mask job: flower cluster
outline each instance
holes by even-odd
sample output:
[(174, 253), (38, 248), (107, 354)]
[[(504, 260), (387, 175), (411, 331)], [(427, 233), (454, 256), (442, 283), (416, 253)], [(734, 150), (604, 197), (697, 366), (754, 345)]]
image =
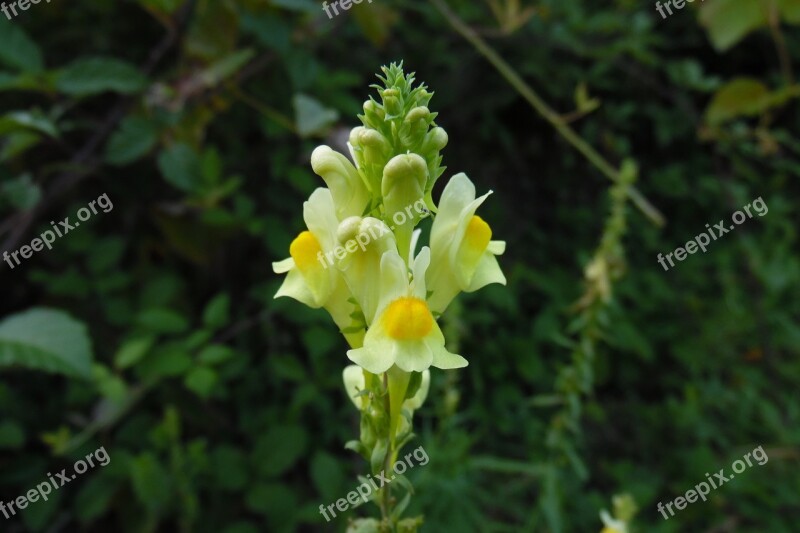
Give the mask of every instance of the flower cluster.
[[(505, 242), (492, 240), (492, 228), (475, 213), (490, 193), (477, 197), (474, 185), (463, 172), (452, 177), (446, 185), (436, 206), (431, 195), (434, 185), (443, 172), (440, 152), (449, 141), (446, 132), (434, 122), (436, 115), (427, 106), (432, 95), (423, 84), (415, 87), (413, 74), (405, 75), (400, 64), (383, 67), (382, 86), (375, 85), (381, 101), (371, 98), (364, 104), (363, 125), (353, 129), (348, 140), (352, 160), (327, 146), (318, 146), (311, 155), (311, 166), (328, 187), (316, 189), (304, 204), (305, 229), (291, 242), (288, 259), (272, 264), (275, 272), (287, 275), (276, 297), (289, 296), (313, 308), (326, 308), (351, 347), (346, 356), (364, 371), (351, 367), (345, 371), (345, 386), (359, 408), (368, 409), (368, 398), (356, 399), (360, 391), (369, 390), (372, 378), (385, 373), (389, 396), (390, 441), (396, 437), (401, 409), (414, 410), (424, 399), (431, 366), (444, 370), (467, 366), (467, 359), (446, 349), (444, 336), (436, 320), (460, 292), (473, 292), (490, 283), (506, 283), (495, 256), (504, 253)], [(332, 257), (331, 251), (367, 231), (375, 237), (367, 245), (336, 259), (335, 268), (327, 268), (317, 257)], [(429, 244), (417, 251), (421, 231), (414, 226), (433, 213)], [(410, 211), (407, 207), (424, 201), (425, 209)]]

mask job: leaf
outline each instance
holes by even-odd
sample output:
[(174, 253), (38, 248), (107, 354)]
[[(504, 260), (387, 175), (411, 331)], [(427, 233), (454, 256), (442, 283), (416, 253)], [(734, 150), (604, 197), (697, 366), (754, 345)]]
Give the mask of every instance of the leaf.
[(0, 423), (0, 449), (19, 449), (25, 444), (25, 436), (22, 426), (11, 420), (6, 420)]
[(142, 311), (136, 320), (138, 324), (152, 332), (157, 333), (175, 334), (184, 332), (189, 326), (188, 320), (180, 314), (172, 310), (164, 308), (155, 308)]
[(192, 358), (187, 354), (185, 349), (178, 343), (173, 343), (155, 351), (147, 356), (136, 368), (137, 373), (145, 380), (181, 376), (191, 369), (193, 362)]
[(297, 131), (300, 136), (305, 137), (317, 134), (322, 134), (338, 119), (339, 115), (337, 111), (325, 107), (318, 101), (308, 96), (298, 93), (293, 98), (293, 105), (295, 109)]
[(310, 476), (318, 493), (326, 500), (335, 500), (337, 496), (345, 485), (345, 476), (342, 467), (337, 459), (325, 452), (320, 451), (315, 454), (310, 465)]
[(130, 461), (130, 474), (134, 491), (140, 501), (151, 514), (157, 514), (166, 507), (171, 497), (171, 478), (166, 470), (151, 453), (145, 452), (140, 456)]
[(354, 19), (367, 39), (376, 47), (383, 47), (390, 38), (393, 26), (401, 19), (396, 11), (384, 4), (376, 4), (369, 5), (365, 3), (359, 6), (355, 6), (352, 10), (352, 15)]
[(212, 369), (205, 367), (197, 367), (190, 371), (186, 376), (184, 380), (185, 386), (202, 398), (207, 398), (211, 393), (218, 380), (217, 373)]
[(721, 52), (731, 48), (752, 31), (767, 26), (768, 21), (767, 16), (769, 8), (767, 2), (772, 0), (714, 0), (702, 4), (699, 17), (701, 24), (706, 28), (713, 46)]
[(728, 120), (742, 116), (757, 116), (771, 108), (782, 105), (788, 100), (794, 97), (800, 96), (800, 86), (792, 86), (773, 92), (759, 80), (750, 78), (738, 78), (731, 81), (719, 89), (713, 97), (706, 111), (706, 120), (711, 125), (718, 125)]
[(297, 519), (297, 511), (298, 505), (296, 493), (283, 484), (273, 483), (257, 483), (246, 491), (244, 501), (246, 508), (253, 512), (264, 515), (272, 527), (261, 528), (261, 531), (298, 531), (293, 522)]
[(38, 144), (43, 140), (42, 136), (27, 130), (13, 133), (6, 137), (5, 143), (0, 151), (0, 161), (7, 161), (20, 155), (29, 149)]
[(146, 118), (133, 116), (125, 118), (111, 137), (106, 147), (105, 159), (110, 165), (121, 166), (129, 164), (137, 160), (149, 152), (158, 141), (158, 130), (155, 124)]
[(30, 173), (26, 173), (4, 183), (0, 186), (0, 190), (8, 203), (15, 208), (23, 211), (27, 211), (36, 205), (41, 198), (41, 190), (39, 186), (33, 182), (32, 177)]
[(50, 119), (39, 109), (35, 109), (30, 111), (24, 110), (10, 112), (0, 117), (0, 135), (7, 135), (8, 133), (20, 130), (33, 130), (55, 138), (59, 138), (59, 132), (55, 123)]
[(56, 80), (56, 88), (66, 94), (76, 96), (87, 96), (102, 93), (108, 91), (124, 94), (135, 93), (144, 89), (147, 84), (147, 79), (137, 68), (129, 63), (114, 58), (94, 57), (78, 59), (60, 71)]
[(777, 5), (781, 18), (786, 22), (790, 24), (800, 24), (800, 1), (796, 0), (777, 0)]
[(137, 363), (147, 354), (154, 344), (155, 336), (147, 336), (145, 337), (136, 338), (126, 341), (120, 348), (114, 358), (115, 364), (117, 368), (122, 369), (129, 368)]
[(319, 7), (313, 0), (272, 0), (272, 4), (277, 7), (280, 7), (292, 11), (305, 12), (314, 14), (318, 13)]
[(37, 72), (43, 70), (44, 66), (41, 52), (39, 46), (23, 31), (19, 25), (3, 19), (0, 16), (0, 63), (10, 68), (23, 72)]
[(239, 14), (234, 1), (224, 0), (199, 1), (193, 10), (192, 21), (183, 47), (186, 54), (191, 57), (197, 57), (209, 62), (234, 51), (239, 37)]
[(86, 524), (98, 518), (109, 509), (119, 484), (119, 482), (105, 475), (100, 475), (96, 476), (92, 476), (78, 492), (75, 503), (76, 514), (82, 523)]
[(211, 456), (212, 470), (215, 482), (218, 484), (219, 488), (225, 491), (240, 491), (247, 483), (249, 476), (249, 472), (245, 456), (241, 451), (231, 446), (223, 445), (214, 449)]
[(55, 88), (56, 73), (52, 71), (43, 71), (41, 72), (23, 72), (13, 75), (7, 72), (0, 72), (0, 91), (8, 91), (12, 90), (36, 92), (53, 92)]
[(301, 427), (292, 425), (286, 426), (276, 426), (269, 427), (264, 435), (260, 437), (255, 446), (251, 460), (252, 464), (260, 475), (267, 477), (279, 476), (289, 469), (304, 455), (307, 441), (306, 431)]
[(236, 73), (250, 61), (255, 54), (254, 50), (250, 49), (244, 49), (230, 54), (215, 62), (209, 67), (201, 72), (199, 76), (205, 86), (211, 88), (217, 86), (223, 81)]
[(285, 54), (289, 52), (291, 47), (291, 28), (285, 24), (284, 20), (272, 13), (267, 12), (265, 13), (244, 13), (242, 20), (242, 30), (255, 38), (257, 42), (266, 48), (274, 50), (281, 54)]
[(598, 108), (600, 104), (600, 100), (597, 98), (589, 98), (588, 88), (585, 82), (580, 82), (576, 88), (574, 97), (577, 109), (581, 114), (586, 114)]
[(234, 350), (227, 346), (221, 345), (211, 345), (204, 348), (198, 355), (198, 361), (204, 364), (212, 365), (216, 365), (228, 360), (234, 356), (235, 354)]
[(19, 366), (32, 369), (64, 374), (68, 376), (89, 379), (91, 375), (92, 356), (91, 345), (85, 325), (62, 311), (43, 308), (36, 308), (8, 317), (0, 325), (0, 367)]
[(166, 181), (178, 189), (187, 192), (192, 192), (198, 189), (202, 179), (202, 169), (199, 156), (194, 149), (185, 143), (176, 143), (159, 154), (158, 161), (158, 165), (162, 175)]
[(204, 311), (203, 317), (203, 321), (206, 326), (214, 328), (218, 328), (224, 325), (229, 319), (230, 298), (226, 293), (221, 293), (208, 303)]

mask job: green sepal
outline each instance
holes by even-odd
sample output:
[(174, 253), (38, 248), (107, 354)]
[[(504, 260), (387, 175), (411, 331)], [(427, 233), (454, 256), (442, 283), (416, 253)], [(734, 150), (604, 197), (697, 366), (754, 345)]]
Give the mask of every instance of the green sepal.
[(422, 372), (412, 372), (411, 376), (405, 396), (405, 399), (413, 398), (418, 391), (422, 383)]

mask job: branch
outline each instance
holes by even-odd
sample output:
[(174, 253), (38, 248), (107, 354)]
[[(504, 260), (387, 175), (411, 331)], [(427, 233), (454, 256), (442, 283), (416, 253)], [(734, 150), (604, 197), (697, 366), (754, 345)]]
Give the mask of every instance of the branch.
[[(441, 0), (429, 0), (447, 20), (455, 30), (479, 51), (498, 71), (531, 105), (544, 119), (548, 122), (578, 151), (603, 174), (616, 183), (620, 182), (620, 171), (613, 166), (576, 133), (558, 114), (554, 112), (528, 84), (474, 31), (469, 27)], [(663, 216), (635, 187), (630, 187), (627, 192), (631, 200), (650, 220), (658, 226), (662, 226), (666, 223)]]

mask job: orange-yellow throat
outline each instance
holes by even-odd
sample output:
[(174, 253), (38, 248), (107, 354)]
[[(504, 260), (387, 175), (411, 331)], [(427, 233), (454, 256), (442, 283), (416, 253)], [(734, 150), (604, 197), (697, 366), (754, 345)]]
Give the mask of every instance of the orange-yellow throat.
[(383, 321), (387, 334), (395, 340), (418, 340), (426, 337), (433, 327), (434, 320), (426, 302), (418, 298), (412, 297), (404, 297), (392, 302), (385, 312)]

